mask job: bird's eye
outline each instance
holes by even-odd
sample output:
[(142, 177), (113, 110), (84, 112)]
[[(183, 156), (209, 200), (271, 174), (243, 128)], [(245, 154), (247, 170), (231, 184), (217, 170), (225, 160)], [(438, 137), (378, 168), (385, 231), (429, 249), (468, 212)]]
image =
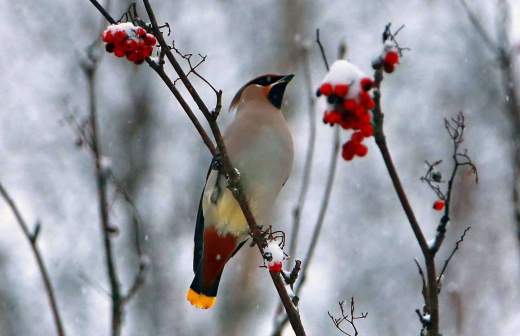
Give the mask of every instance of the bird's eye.
[(272, 79), (271, 76), (267, 76), (266, 79), (267, 83), (270, 83)]

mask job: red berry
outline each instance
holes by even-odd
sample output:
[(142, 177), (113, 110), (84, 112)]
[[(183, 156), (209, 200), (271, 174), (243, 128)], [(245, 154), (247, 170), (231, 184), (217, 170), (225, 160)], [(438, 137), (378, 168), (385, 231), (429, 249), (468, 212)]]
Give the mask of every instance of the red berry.
[(355, 143), (360, 143), (362, 142), (364, 137), (362, 133), (360, 132), (354, 132), (351, 137), (351, 141)]
[(345, 118), (344, 116), (340, 122), (340, 125), (345, 129), (353, 129), (355, 125), (355, 120), (350, 116), (346, 116)]
[(146, 47), (145, 41), (142, 39), (140, 39), (136, 40), (137, 44), (137, 48), (139, 50), (141, 50)]
[(335, 111), (328, 111), (330, 112), (326, 112), (323, 118), (324, 123), (327, 123), (333, 125), (337, 123), (341, 122), (341, 115), (339, 112)]
[(146, 34), (146, 35), (144, 39), (146, 44), (150, 46), (156, 46), (154, 45), (158, 42), (157, 41), (154, 35), (150, 34)]
[(389, 63), (385, 63), (384, 66), (384, 71), (387, 73), (393, 73), (395, 69), (395, 66), (394, 65)]
[(347, 161), (349, 161), (353, 159), (355, 154), (354, 149), (354, 147), (351, 141), (349, 141), (345, 143), (342, 148), (342, 157)]
[(329, 83), (326, 83), (322, 84), (319, 90), (320, 93), (326, 96), (330, 96), (333, 92), (333, 89), (331, 84)]
[(444, 207), (445, 205), (445, 201), (443, 200), (436, 200), (433, 205), (433, 209), (437, 211), (441, 211)]
[(358, 143), (355, 147), (355, 154), (358, 156), (362, 157), (366, 156), (368, 152), (368, 148), (364, 145), (360, 143)]
[(141, 27), (137, 27), (135, 31), (138, 37), (144, 38), (147, 34), (147, 33), (145, 29)]
[(143, 52), (144, 58), (150, 57), (153, 51), (153, 47), (148, 45), (143, 48)]
[(114, 36), (111, 30), (110, 29), (106, 29), (103, 33), (102, 36), (102, 40), (107, 43), (111, 43), (114, 42)]
[(394, 65), (398, 63), (399, 61), (399, 55), (397, 52), (393, 51), (389, 51), (385, 56), (384, 61), (385, 64), (389, 64)]
[(136, 40), (132, 39), (127, 39), (124, 43), (124, 47), (126, 51), (134, 51), (137, 47), (138, 44)]
[[(367, 108), (373, 104), (372, 98), (370, 97), (369, 93), (365, 91), (361, 91), (359, 94), (359, 98), (361, 105), (362, 105)], [(372, 107), (373, 109), (373, 106)]]
[(364, 137), (369, 137), (373, 135), (373, 129), (372, 125), (368, 123), (369, 124), (363, 124), (360, 128), (360, 130)]
[(125, 31), (119, 30), (115, 32), (114, 37), (114, 42), (117, 44), (122, 43), (127, 37), (127, 35)]
[(131, 52), (127, 52), (126, 56), (129, 61), (134, 62), (138, 60), (139, 56), (139, 52), (137, 51), (129, 51)]
[(374, 83), (372, 79), (367, 77), (363, 78), (362, 78), (360, 82), (361, 87), (364, 91), (368, 91), (372, 88)]
[(281, 272), (282, 268), (282, 263), (280, 262), (277, 262), (273, 263), (269, 263), (268, 268), (270, 272)]
[(114, 49), (114, 54), (118, 57), (124, 57), (125, 55), (125, 51), (124, 47), (120, 45), (116, 45)]
[(359, 118), (360, 119), (359, 121), (363, 124), (371, 123), (370, 122), (370, 116), (369, 114), (365, 109), (364, 112)]
[(344, 109), (351, 112), (355, 110), (357, 106), (357, 104), (355, 100), (351, 99), (348, 99), (344, 101), (343, 104)]
[(361, 105), (357, 105), (354, 111), (353, 112), (356, 117), (361, 121), (366, 120), (365, 116), (367, 113), (366, 109)]
[(367, 101), (367, 109), (371, 110), (375, 108), (375, 106), (376, 106), (374, 101), (371, 97), (370, 100)]
[(349, 86), (346, 84), (339, 84), (334, 86), (334, 94), (337, 96), (342, 97), (346, 96), (349, 90)]

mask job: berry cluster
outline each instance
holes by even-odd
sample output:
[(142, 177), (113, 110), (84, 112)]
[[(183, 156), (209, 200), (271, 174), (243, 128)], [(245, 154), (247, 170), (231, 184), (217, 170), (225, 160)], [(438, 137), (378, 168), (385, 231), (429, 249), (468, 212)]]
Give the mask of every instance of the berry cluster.
[(357, 67), (345, 60), (341, 60), (334, 63), (317, 92), (317, 96), (323, 96), (327, 97), (327, 108), (323, 117), (323, 122), (332, 125), (338, 124), (344, 129), (354, 131), (351, 136), (350, 140), (345, 143), (342, 148), (342, 157), (348, 161), (352, 160), (355, 156), (362, 157), (367, 156), (368, 148), (362, 143), (364, 139), (373, 135), (373, 129), (370, 110), (374, 108), (375, 104), (371, 96), (370, 91), (374, 84), (373, 80), (365, 76)]
[(437, 211), (442, 211), (444, 209), (445, 205), (445, 201), (440, 199), (438, 200), (436, 200), (433, 205), (433, 209)]
[(143, 63), (146, 58), (150, 56), (157, 41), (154, 35), (147, 33), (144, 28), (136, 26), (129, 22), (109, 25), (106, 30), (102, 33), (102, 39), (105, 43), (105, 48), (107, 52), (111, 53), (113, 52), (116, 57), (125, 57), (130, 61), (139, 64)]
[(397, 46), (393, 41), (387, 40), (384, 45), (383, 51), (381, 55), (377, 59), (372, 62), (372, 66), (376, 71), (382, 67), (386, 73), (393, 73), (395, 70), (395, 68), (399, 62), (400, 57), (399, 54), (399, 50)]

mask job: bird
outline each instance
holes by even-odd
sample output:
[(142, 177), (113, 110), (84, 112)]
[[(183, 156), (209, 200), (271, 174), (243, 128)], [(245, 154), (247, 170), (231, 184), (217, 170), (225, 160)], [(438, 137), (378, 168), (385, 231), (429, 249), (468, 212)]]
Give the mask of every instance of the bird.
[[(276, 197), (288, 179), (292, 166), (294, 153), (292, 136), (281, 110), (282, 103), (286, 87), (295, 75), (266, 74), (253, 79), (242, 86), (231, 101), (230, 110), (236, 110), (235, 117), (224, 132), (223, 138), (231, 164), (239, 172), (242, 189), (257, 223), (261, 223), (267, 219), (274, 205)], [(238, 203), (227, 186), (227, 182), (219, 164), (218, 153), (212, 160), (200, 201), (195, 225), (193, 270), (195, 275), (186, 296), (188, 301), (194, 306), (201, 309), (207, 309), (214, 306), (221, 276), (225, 265), (246, 242), (249, 234), (249, 226)]]

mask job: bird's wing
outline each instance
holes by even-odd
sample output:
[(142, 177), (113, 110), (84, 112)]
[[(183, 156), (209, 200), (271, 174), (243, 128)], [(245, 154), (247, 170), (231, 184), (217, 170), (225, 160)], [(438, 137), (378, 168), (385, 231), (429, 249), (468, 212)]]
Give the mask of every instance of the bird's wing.
[(202, 205), (202, 202), (207, 181), (217, 159), (213, 158), (210, 164), (207, 174), (206, 178), (206, 182), (200, 198), (198, 211), (196, 220), (196, 224), (194, 236), (194, 250), (193, 269), (195, 273), (199, 263), (202, 258), (203, 252), (203, 243), (204, 221), (204, 217)]

